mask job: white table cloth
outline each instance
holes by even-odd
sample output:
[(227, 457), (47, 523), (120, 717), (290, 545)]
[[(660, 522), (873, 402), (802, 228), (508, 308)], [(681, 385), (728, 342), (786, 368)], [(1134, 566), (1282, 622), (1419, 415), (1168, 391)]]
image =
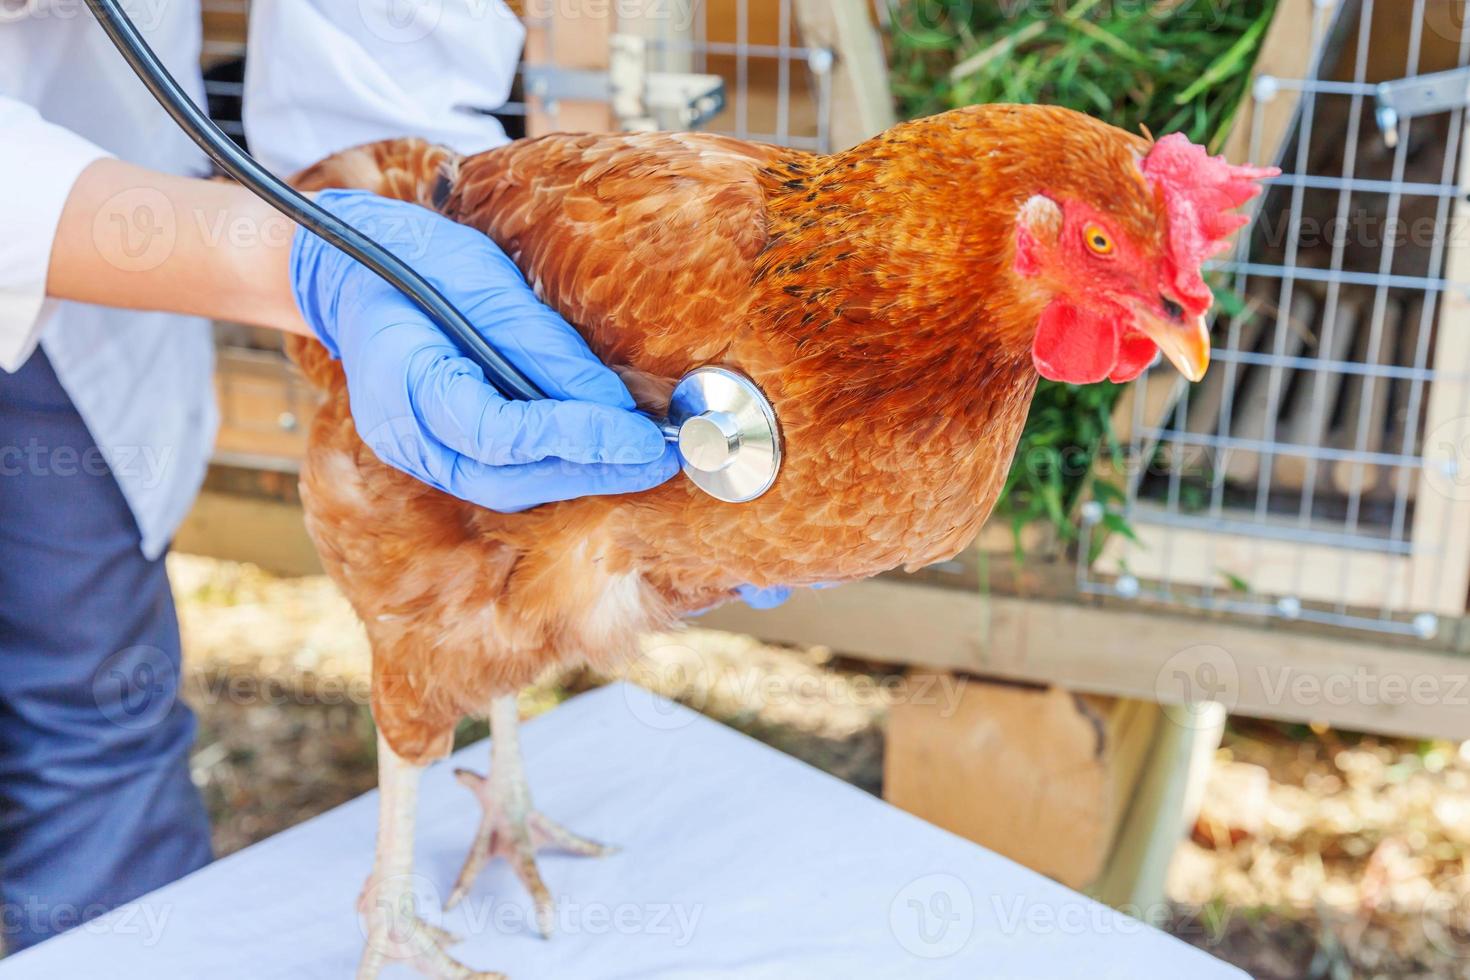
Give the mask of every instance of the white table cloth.
[[(528, 898), (503, 861), (491, 864), (461, 907), (441, 915), (438, 902), (455, 877), (479, 818), (479, 808), (452, 776), (453, 766), (486, 767), (486, 745), (471, 746), (424, 775), (419, 808), (417, 882), (424, 915), (465, 937), (455, 954), (476, 968), (503, 970), (515, 980), (838, 977), (844, 980), (949, 977), (966, 980), (1246, 980), (1242, 972), (720, 725), (628, 684), (587, 693), (526, 724), (523, 743), (535, 801), (546, 813), (580, 832), (621, 844), (620, 853), (599, 860), (545, 854), (540, 865), (557, 902), (557, 935), (548, 943), (533, 935)], [(0, 963), (0, 980), (72, 978), (342, 978), (351, 976), (363, 941), (353, 905), (372, 857), (377, 795), (372, 792), (181, 880), (105, 917)], [(395, 964), (384, 976), (411, 977), (409, 969)]]

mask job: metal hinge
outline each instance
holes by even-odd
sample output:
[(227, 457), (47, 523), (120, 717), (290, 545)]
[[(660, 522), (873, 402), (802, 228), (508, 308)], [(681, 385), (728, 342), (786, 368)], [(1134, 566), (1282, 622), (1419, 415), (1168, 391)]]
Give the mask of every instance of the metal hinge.
[(611, 37), (608, 71), (566, 69), (547, 65), (525, 65), (523, 73), (528, 93), (553, 104), (558, 100), (609, 102), (620, 125), (627, 130), (650, 130), (660, 128), (696, 128), (716, 116), (725, 107), (724, 80), (718, 75), (648, 71), (648, 39), (633, 35), (616, 34)]
[(1400, 121), (1462, 108), (1470, 103), (1470, 66), (1426, 75), (1385, 82), (1378, 84), (1376, 118), (1386, 144), (1391, 148), (1397, 147)]

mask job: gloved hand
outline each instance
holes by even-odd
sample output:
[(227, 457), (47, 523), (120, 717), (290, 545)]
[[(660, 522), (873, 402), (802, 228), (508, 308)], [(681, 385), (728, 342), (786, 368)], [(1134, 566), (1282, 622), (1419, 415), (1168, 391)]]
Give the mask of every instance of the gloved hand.
[[(792, 587), (780, 586), (761, 588), (747, 584), (736, 587), (735, 592), (742, 601), (753, 609), (762, 610), (775, 608), (785, 603), (791, 597)], [(835, 588), (840, 582), (818, 582), (807, 587), (816, 590)]]
[(750, 585), (743, 585), (736, 587), (736, 593), (745, 604), (754, 609), (761, 610), (776, 608), (788, 600), (792, 591), (789, 587), (781, 586), (762, 588)]
[(596, 359), (580, 336), (558, 315), (535, 297), (517, 268), (487, 236), (423, 208), (359, 191), (327, 190), (317, 195), (317, 203), (367, 234), (413, 266), (462, 311), (488, 341), (547, 393), (548, 399), (532, 402), (506, 401), (484, 379), (482, 371), (406, 297), (363, 266), (305, 229), (297, 229), (289, 257), (293, 294), (304, 319), (344, 367), (353, 419), (362, 438), (380, 459), (441, 490), (493, 510), (508, 512), (578, 496), (642, 491), (662, 483), (678, 471), (677, 455), (652, 421), (634, 412), (634, 400), (617, 375)]

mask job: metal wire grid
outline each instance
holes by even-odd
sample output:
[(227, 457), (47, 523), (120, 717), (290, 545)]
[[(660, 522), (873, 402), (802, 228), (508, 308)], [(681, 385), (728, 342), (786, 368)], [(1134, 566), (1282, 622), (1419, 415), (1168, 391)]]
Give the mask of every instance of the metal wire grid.
[[(798, 45), (794, 0), (738, 0), (711, 13), (710, 0), (675, 0), (660, 8), (669, 14), (649, 22), (653, 32), (649, 39), (651, 71), (691, 71), (721, 75), (726, 82), (727, 110), (702, 129), (747, 139), (824, 152), (830, 151), (831, 77), (833, 54), (828, 48)], [(248, 17), (249, 0), (202, 0), (205, 20), (239, 27), (228, 36), (206, 30), (202, 51), (206, 68), (205, 91), (212, 105), (232, 106), (215, 119), (229, 136), (244, 138), (238, 110), (244, 84), (226, 66), (245, 58), (244, 26)], [(528, 110), (525, 99), (515, 97), (498, 107), (465, 107), (506, 116), (525, 116)], [(527, 27), (554, 31), (549, 18), (526, 17)], [(555, 33), (549, 35), (553, 62), (555, 58)], [(554, 125), (557, 110), (554, 104), (547, 108)]]
[[(1424, 466), (1422, 424), (1428, 385), (1465, 376), (1435, 371), (1429, 363), (1440, 298), (1449, 290), (1467, 292), (1466, 284), (1442, 279), (1451, 203), (1464, 194), (1457, 180), (1464, 111), (1401, 122), (1386, 180), (1360, 177), (1360, 147), (1373, 133), (1372, 98), (1379, 89), (1367, 76), (1376, 0), (1341, 8), (1338, 25), (1355, 35), (1351, 82), (1321, 77), (1334, 67), (1323, 63), (1310, 79), (1260, 78), (1252, 95), (1259, 104), (1286, 93), (1298, 95), (1296, 138), (1281, 148), (1283, 173), (1256, 215), (1257, 226), (1278, 207), (1287, 220), (1279, 254), (1269, 254), (1259, 234), (1243, 234), (1231, 259), (1217, 264), (1241, 306), (1270, 291), (1275, 297), (1258, 346), (1243, 337), (1251, 317), (1232, 316), (1211, 355), (1222, 378), (1218, 416), (1208, 425), (1191, 408), (1189, 385), (1161, 422), (1145, 417), (1146, 398), (1135, 398), (1128, 457), (1133, 463), (1124, 506), (1126, 520), (1139, 529), (1156, 528), (1160, 551), (1145, 578), (1126, 569), (1111, 579), (1095, 572), (1088, 559), (1105, 510), (1096, 502), (1085, 507), (1076, 587), (1081, 591), (1254, 616), (1266, 616), (1427, 638), (1438, 630), (1437, 617), (1403, 600), (1403, 581), (1367, 583), (1383, 597), (1376, 607), (1347, 598), (1363, 595), (1360, 555), (1408, 556), (1425, 547), (1412, 536), (1413, 489)], [(1350, 234), (1335, 235), (1324, 266), (1312, 263), (1302, 233), (1312, 190), (1326, 192), (1338, 229), (1346, 229), (1359, 200), (1383, 199), (1382, 228), (1397, 224), (1407, 201), (1432, 208), (1435, 233), (1421, 268), (1405, 272), (1397, 238), (1384, 238), (1369, 269), (1349, 267)], [(1296, 547), (1290, 587), (1266, 591), (1250, 585), (1271, 542)], [(1444, 145), (1437, 178), (1409, 180), (1410, 149), (1428, 128)], [(1425, 30), (1425, 0), (1413, 0), (1403, 75), (1418, 76)], [(1340, 549), (1337, 582), (1308, 581), (1307, 548)], [(1264, 402), (1260, 432), (1241, 432), (1237, 402), (1252, 379)], [(1175, 574), (1179, 531), (1208, 532), (1187, 542), (1209, 554), (1188, 556), (1190, 569), (1208, 571), (1189, 580)], [(1321, 434), (1328, 429), (1334, 393), (1346, 442), (1293, 442), (1291, 433)], [(1401, 420), (1394, 439), (1381, 440), (1374, 428), (1389, 389)], [(1314, 299), (1315, 351), (1307, 352), (1293, 314)], [(1243, 566), (1220, 568), (1229, 578), (1210, 578), (1228, 536), (1245, 536), (1229, 545), (1233, 556), (1249, 555)], [(1257, 161), (1276, 152), (1262, 143), (1261, 112), (1254, 112), (1249, 157)], [(1334, 99), (1329, 118), (1346, 118), (1346, 133), (1313, 133), (1319, 116)], [(1320, 143), (1339, 148), (1340, 166), (1321, 167), (1312, 150)], [(1457, 65), (1470, 65), (1470, 26), (1460, 27)], [(1330, 26), (1319, 18), (1312, 34), (1313, 51), (1322, 51)], [(1440, 569), (1467, 557), (1441, 551), (1434, 557)], [(1253, 457), (1232, 479), (1229, 455)], [(1288, 465), (1299, 475), (1294, 486), (1276, 482)], [(1380, 565), (1380, 578), (1404, 575), (1402, 566)], [(1377, 494), (1369, 494), (1365, 473), (1379, 474)], [(1355, 404), (1343, 400), (1349, 390), (1358, 392)]]
[[(726, 87), (727, 108), (700, 130), (825, 153), (831, 149), (830, 133), (832, 52), (828, 48), (803, 46), (796, 42), (797, 28), (793, 0), (734, 0), (733, 4), (698, 0), (672, 0), (666, 5), (654, 5), (662, 14), (636, 25), (622, 24), (619, 29), (637, 28), (647, 38), (651, 71), (692, 72), (722, 76)], [(549, 31), (551, 60), (556, 61), (555, 27), (548, 19), (527, 17), (527, 27)], [(504, 108), (512, 113), (525, 112), (525, 104), (512, 102)], [(548, 112), (555, 128), (556, 113), (553, 105)]]
[[(695, 36), (704, 40), (680, 41), (670, 39), (657, 44), (657, 58), (662, 70), (669, 70), (672, 57), (686, 51), (694, 56), (695, 70), (723, 75), (729, 87), (733, 75), (733, 92), (728, 118), (717, 118), (709, 129), (742, 138), (822, 152), (830, 152), (831, 72), (834, 54), (826, 48), (805, 47), (795, 43), (795, 13), (790, 0), (753, 0), (737, 0), (734, 13), (735, 33), (733, 43), (710, 40), (709, 7), (707, 0), (694, 0)], [(754, 42), (750, 37), (752, 24), (768, 18), (774, 5), (777, 34), (774, 44)], [(769, 93), (775, 107), (757, 105), (760, 87), (752, 83), (768, 76), (773, 62), (775, 70), (774, 91)]]
[[(650, 25), (658, 30), (649, 40), (651, 70), (714, 73), (726, 79), (728, 108), (704, 129), (819, 151), (829, 148), (831, 52), (824, 49), (796, 45), (793, 0), (737, 0), (712, 15), (707, 0), (698, 0), (675, 20)], [(224, 432), (219, 457), (264, 459), (283, 446), (283, 436), (295, 432), (302, 405), (311, 397), (288, 372), (271, 373), (269, 361), (284, 362), (274, 338), (238, 324), (216, 324), (216, 338), (222, 354), (218, 374)], [(212, 117), (228, 135), (242, 141), (243, 67), (249, 0), (201, 0), (206, 29), (202, 49), (206, 96)], [(503, 106), (466, 108), (505, 117), (526, 115), (528, 105), (517, 96)], [(550, 25), (530, 19), (527, 27)], [(554, 125), (555, 105), (548, 107)]]

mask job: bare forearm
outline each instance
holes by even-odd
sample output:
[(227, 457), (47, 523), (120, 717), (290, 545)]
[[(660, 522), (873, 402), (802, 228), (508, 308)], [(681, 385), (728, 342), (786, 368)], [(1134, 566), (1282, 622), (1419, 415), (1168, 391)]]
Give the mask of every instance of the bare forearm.
[(56, 231), (48, 272), (47, 293), (58, 298), (108, 306), (176, 312), (260, 325), (309, 335), (292, 296), (288, 271), (290, 247), (296, 226), (238, 184), (165, 175), (116, 160), (103, 159), (88, 167), (74, 185)]

